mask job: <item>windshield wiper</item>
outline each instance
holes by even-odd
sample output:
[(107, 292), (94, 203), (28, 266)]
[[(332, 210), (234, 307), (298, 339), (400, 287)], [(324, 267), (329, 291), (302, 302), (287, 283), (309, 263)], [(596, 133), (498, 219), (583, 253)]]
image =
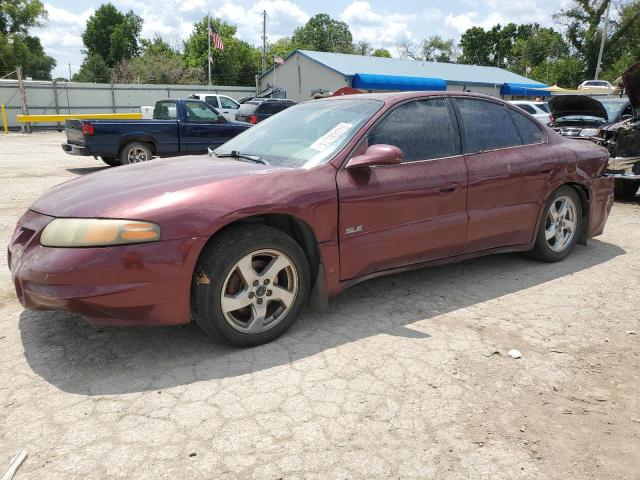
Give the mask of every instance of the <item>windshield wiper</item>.
[(224, 153), (218, 154), (214, 152), (215, 155), (220, 158), (234, 158), (240, 160), (247, 160), (251, 162), (260, 164), (267, 165), (267, 161), (263, 160), (261, 156), (257, 155), (246, 154), (233, 150), (229, 153)]

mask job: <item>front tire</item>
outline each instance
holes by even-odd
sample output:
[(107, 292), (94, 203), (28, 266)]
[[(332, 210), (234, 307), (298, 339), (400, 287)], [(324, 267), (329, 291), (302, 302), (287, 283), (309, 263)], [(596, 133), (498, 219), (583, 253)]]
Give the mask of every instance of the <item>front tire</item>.
[(582, 230), (582, 207), (580, 199), (576, 191), (572, 187), (564, 186), (556, 190), (547, 201), (538, 230), (535, 246), (531, 253), (534, 258), (548, 262), (557, 262), (566, 258), (575, 246)]
[(638, 190), (640, 186), (640, 182), (635, 180), (628, 180), (616, 178), (614, 181), (614, 196), (617, 198), (626, 199), (630, 199), (634, 197)]
[(124, 146), (119, 153), (119, 160), (122, 165), (144, 162), (152, 159), (153, 155), (149, 145), (142, 142), (131, 142)]
[(260, 224), (234, 226), (222, 232), (203, 250), (194, 274), (194, 284), (192, 288), (192, 318), (207, 333), (215, 336), (225, 343), (237, 347), (248, 347), (263, 344), (273, 340), (286, 331), (295, 321), (308, 295), (310, 279), (309, 266), (304, 253), (296, 241), (282, 231)]

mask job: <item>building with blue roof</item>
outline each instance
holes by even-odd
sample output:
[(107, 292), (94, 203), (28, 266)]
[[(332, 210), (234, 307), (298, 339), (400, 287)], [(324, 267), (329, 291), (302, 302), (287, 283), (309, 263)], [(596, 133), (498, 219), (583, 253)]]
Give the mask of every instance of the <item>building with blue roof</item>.
[(276, 87), (281, 89), (280, 96), (284, 96), (298, 102), (310, 100), (317, 93), (333, 92), (345, 87), (351, 87), (365, 91), (440, 90), (459, 91), (470, 91), (504, 98), (508, 100), (527, 97), (548, 97), (547, 85), (497, 67), (492, 67), (422, 61), (303, 50), (295, 50), (284, 59), (284, 63), (271, 68), (258, 78), (258, 90), (263, 91)]

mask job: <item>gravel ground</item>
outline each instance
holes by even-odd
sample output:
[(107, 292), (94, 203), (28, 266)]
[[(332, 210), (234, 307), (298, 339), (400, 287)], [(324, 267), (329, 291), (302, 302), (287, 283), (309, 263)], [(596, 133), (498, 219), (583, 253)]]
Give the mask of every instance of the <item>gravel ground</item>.
[[(615, 204), (604, 234), (557, 264), (541, 264), (519, 255), (501, 255), (369, 281), (348, 290), (332, 301), (329, 314), (305, 314), (290, 331), (274, 343), (249, 350), (235, 350), (210, 341), (193, 325), (175, 328), (94, 328), (64, 313), (24, 311), (16, 300), (7, 268), (0, 268), (0, 470), (20, 447), (30, 453), (15, 479), (193, 478), (242, 479), (452, 478), (457, 479), (640, 479), (640, 201)], [(6, 246), (17, 218), (40, 193), (56, 183), (103, 168), (98, 160), (70, 157), (61, 152), (62, 133), (40, 133), (29, 136), (15, 134), (0, 137), (0, 243)], [(513, 347), (523, 352), (519, 361), (505, 355)]]

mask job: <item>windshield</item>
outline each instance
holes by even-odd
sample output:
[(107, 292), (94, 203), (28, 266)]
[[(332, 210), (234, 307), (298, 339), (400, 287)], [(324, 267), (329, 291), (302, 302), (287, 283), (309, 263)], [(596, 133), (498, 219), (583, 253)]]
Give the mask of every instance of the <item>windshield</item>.
[(608, 118), (611, 121), (617, 118), (620, 113), (626, 106), (628, 102), (625, 99), (620, 101), (601, 101), (602, 104), (605, 108), (607, 112)]
[(246, 155), (256, 155), (271, 165), (298, 168), (309, 168), (326, 163), (348, 142), (362, 125), (378, 110), (382, 107), (383, 103), (377, 100), (323, 100), (309, 102), (291, 107), (273, 116), (242, 133), (216, 149), (215, 153), (221, 155), (229, 154), (233, 151)]

